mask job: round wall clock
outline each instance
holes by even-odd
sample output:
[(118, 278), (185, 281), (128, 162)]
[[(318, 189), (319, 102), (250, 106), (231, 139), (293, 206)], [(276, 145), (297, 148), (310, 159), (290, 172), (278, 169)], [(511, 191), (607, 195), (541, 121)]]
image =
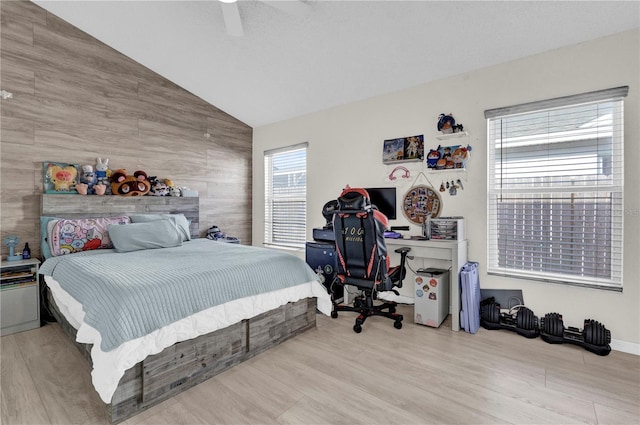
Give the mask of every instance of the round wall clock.
[(430, 218), (437, 218), (441, 212), (442, 206), (440, 195), (433, 187), (425, 185), (417, 185), (410, 188), (405, 195), (402, 202), (402, 207), (404, 214), (409, 221), (416, 224), (422, 225), (430, 214)]

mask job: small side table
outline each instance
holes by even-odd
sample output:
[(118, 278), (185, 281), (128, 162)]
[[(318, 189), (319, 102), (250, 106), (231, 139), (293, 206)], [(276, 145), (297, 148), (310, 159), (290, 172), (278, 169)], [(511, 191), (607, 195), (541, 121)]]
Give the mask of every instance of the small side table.
[(40, 327), (40, 311), (39, 278), (38, 271), (40, 263), (39, 259), (28, 259), (15, 261), (1, 261), (0, 300), (0, 322), (1, 326), (0, 335), (6, 335)]

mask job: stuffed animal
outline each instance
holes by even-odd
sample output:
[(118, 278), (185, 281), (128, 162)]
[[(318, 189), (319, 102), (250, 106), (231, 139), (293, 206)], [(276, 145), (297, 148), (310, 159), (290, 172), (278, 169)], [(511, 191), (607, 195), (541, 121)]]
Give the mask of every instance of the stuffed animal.
[(438, 148), (430, 150), (427, 156), (427, 167), (435, 169), (437, 163), (441, 156), (440, 150), (440, 146), (438, 146)]
[(465, 168), (465, 165), (469, 157), (468, 148), (464, 147), (457, 147), (452, 154), (452, 160), (454, 164), (454, 168)]
[(108, 164), (109, 160), (107, 157), (103, 162), (101, 158), (97, 158), (97, 162), (95, 174), (96, 174), (96, 184), (103, 184), (106, 188), (104, 194), (111, 194), (111, 187), (110, 182), (111, 170), (108, 169)]
[(80, 183), (86, 184), (87, 188), (86, 193), (90, 195), (95, 193), (94, 187), (97, 182), (97, 177), (91, 165), (84, 165), (80, 168), (82, 168), (82, 172), (80, 176)]
[(119, 169), (114, 171), (110, 178), (111, 182), (111, 190), (113, 195), (128, 196), (141, 196), (147, 194), (151, 187), (146, 172), (138, 170), (131, 175), (127, 175), (126, 169)]
[(448, 134), (453, 133), (453, 127), (456, 123), (454, 118), (453, 118), (452, 114), (441, 114), (438, 118), (437, 129), (444, 134)]
[(99, 178), (110, 177), (107, 175), (108, 165), (109, 160), (107, 157), (104, 161), (104, 162), (100, 159), (102, 158), (97, 158), (96, 173), (97, 177)]
[(69, 165), (62, 167), (56, 164), (50, 163), (47, 169), (47, 177), (52, 184), (53, 182), (55, 191), (66, 192), (70, 191), (75, 188), (77, 181), (77, 171), (76, 167)]
[(151, 186), (148, 195), (153, 196), (169, 196), (169, 187), (166, 182), (171, 180), (165, 179), (161, 180), (156, 177), (158, 176), (149, 177), (149, 182)]
[(226, 234), (222, 232), (218, 226), (214, 225), (207, 230), (207, 232), (206, 237), (211, 240), (225, 239), (226, 238)]
[(175, 197), (179, 197), (182, 195), (181, 190), (179, 187), (174, 184), (172, 180), (168, 179), (163, 180), (168, 187), (168, 196)]

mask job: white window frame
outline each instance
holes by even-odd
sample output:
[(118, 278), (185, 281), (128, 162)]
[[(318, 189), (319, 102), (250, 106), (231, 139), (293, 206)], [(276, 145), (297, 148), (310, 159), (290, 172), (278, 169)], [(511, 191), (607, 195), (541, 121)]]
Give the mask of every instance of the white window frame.
[[(628, 86), (484, 111), (487, 122), (488, 163), (487, 236), (487, 274), (619, 291), (623, 289), (624, 183), (624, 98), (628, 92)], [(527, 154), (538, 156), (543, 149), (551, 151), (558, 148), (559, 133), (552, 130), (552, 120), (543, 130), (518, 142), (500, 127), (542, 113), (553, 114), (586, 105), (593, 105), (601, 103), (613, 103), (610, 131), (612, 140), (614, 166), (607, 162), (607, 172), (612, 174), (610, 178), (599, 179), (604, 173), (601, 163), (598, 168), (597, 161), (578, 160), (580, 166), (589, 165), (588, 171), (597, 182), (591, 186), (583, 175), (585, 171), (568, 172), (571, 165), (559, 172), (563, 177), (554, 180), (551, 169), (559, 170), (558, 156), (552, 156), (543, 174), (532, 172), (532, 177), (520, 178), (532, 169), (529, 165), (522, 166), (522, 152), (514, 164), (516, 149), (529, 142)], [(551, 217), (549, 223), (535, 224), (534, 218), (540, 218), (543, 207), (551, 209), (567, 224), (566, 200), (570, 199), (572, 209), (574, 198), (596, 211), (606, 205), (610, 222), (584, 225), (583, 235), (597, 236), (604, 229), (607, 239), (603, 262), (606, 266), (594, 272), (588, 261), (589, 255), (593, 255), (594, 237), (589, 244), (585, 237), (572, 239), (565, 256), (556, 253), (557, 247), (577, 225), (556, 226)], [(535, 247), (535, 240), (531, 242), (531, 229), (540, 235), (540, 248)], [(570, 184), (573, 172), (585, 181), (577, 186)], [(591, 249), (588, 255), (575, 252), (574, 247), (585, 252)], [(562, 229), (559, 236), (556, 231), (548, 229)], [(585, 138), (576, 137), (584, 144)], [(588, 195), (593, 195), (592, 199), (586, 201)], [(519, 261), (527, 255), (527, 261)]]
[[(306, 197), (307, 179), (307, 156), (308, 142), (265, 151), (264, 156), (265, 197), (264, 202), (265, 213), (264, 218), (264, 245), (269, 246), (297, 249), (304, 248), (306, 241), (306, 217), (307, 201)], [(284, 187), (279, 187), (276, 181), (278, 177), (287, 177), (288, 184)], [(286, 161), (285, 169), (278, 170), (274, 165), (279, 161)], [(300, 154), (304, 158), (297, 158)]]

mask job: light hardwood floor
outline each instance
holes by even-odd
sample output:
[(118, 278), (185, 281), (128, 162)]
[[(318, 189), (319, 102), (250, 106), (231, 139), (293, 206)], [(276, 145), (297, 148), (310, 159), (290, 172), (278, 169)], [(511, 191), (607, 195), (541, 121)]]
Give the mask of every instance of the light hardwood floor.
[[(337, 320), (318, 315), (318, 327), (280, 345), (124, 422), (128, 425), (162, 424), (450, 424), (541, 423), (640, 424), (640, 357), (615, 351), (603, 358), (571, 345), (550, 345), (539, 339), (529, 340), (507, 331), (489, 331), (481, 328), (476, 335), (450, 331), (444, 324), (439, 330), (412, 324), (411, 306), (400, 306), (406, 322), (402, 330), (396, 330), (389, 319), (373, 318), (366, 322), (360, 335), (352, 331), (354, 315), (342, 312)], [(1, 424), (107, 424), (102, 404), (90, 383), (89, 368), (75, 347), (67, 339), (57, 324), (48, 324), (41, 329), (1, 337), (2, 385)]]

